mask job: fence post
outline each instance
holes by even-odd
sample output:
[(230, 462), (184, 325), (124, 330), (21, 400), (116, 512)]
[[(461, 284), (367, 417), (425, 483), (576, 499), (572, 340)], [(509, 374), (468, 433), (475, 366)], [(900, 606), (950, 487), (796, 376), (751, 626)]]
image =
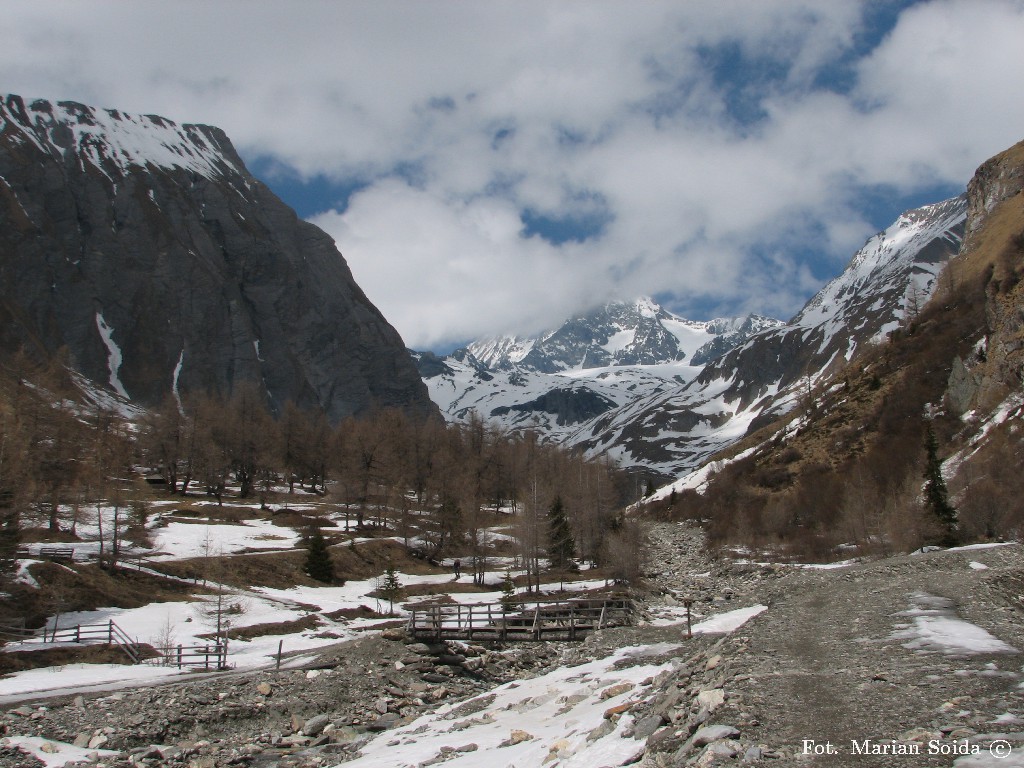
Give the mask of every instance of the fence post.
[(283, 639), (279, 640), (279, 645), (276, 660), (276, 669), (280, 670), (281, 661), (282, 657)]
[(113, 620), (110, 620), (108, 624), (108, 645), (113, 645)]
[(75, 642), (80, 644), (81, 640), (81, 626), (79, 623), (75, 628), (76, 631), (75, 636)]
[(182, 661), (183, 649), (181, 643), (177, 647), (177, 664), (179, 671), (182, 666)]

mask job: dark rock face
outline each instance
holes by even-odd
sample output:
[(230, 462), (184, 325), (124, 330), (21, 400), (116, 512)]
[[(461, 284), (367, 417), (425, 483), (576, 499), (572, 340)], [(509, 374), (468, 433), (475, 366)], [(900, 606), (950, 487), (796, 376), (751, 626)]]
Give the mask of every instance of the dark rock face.
[(451, 375), (452, 371), (450, 367), (445, 364), (443, 360), (433, 353), (428, 351), (422, 352), (413, 352), (412, 354), (417, 366), (418, 372), (422, 378), (427, 379), (441, 375)]
[(614, 407), (615, 403), (586, 388), (556, 388), (529, 402), (508, 406), (502, 406), (492, 410), (491, 416), (500, 416), (510, 412), (529, 413), (541, 412), (556, 415), (556, 422), (559, 426), (582, 422), (604, 413)]
[(178, 125), (154, 116), (142, 117), (70, 103), (28, 102), (8, 95), (0, 106), (0, 340), (7, 350), (22, 347), (47, 355), (66, 346), (73, 366), (92, 380), (121, 391), (142, 404), (153, 404), (173, 391), (229, 393), (240, 381), (259, 382), (274, 408), (290, 399), (303, 407), (322, 408), (334, 421), (377, 405), (406, 407), (424, 413), (435, 411), (410, 356), (397, 333), (354, 283), (350, 270), (327, 234), (304, 221), (247, 171), (224, 132), (210, 126)]

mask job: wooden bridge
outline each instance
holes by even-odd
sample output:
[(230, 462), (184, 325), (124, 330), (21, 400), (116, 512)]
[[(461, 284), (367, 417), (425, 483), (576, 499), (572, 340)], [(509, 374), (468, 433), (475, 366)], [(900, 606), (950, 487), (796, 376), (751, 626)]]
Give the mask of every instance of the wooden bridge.
[(514, 641), (581, 640), (590, 632), (608, 627), (632, 624), (633, 606), (631, 599), (582, 599), (551, 601), (520, 601), (511, 606), (496, 603), (474, 604), (439, 604), (412, 608), (409, 623), (409, 635), (415, 639), (439, 642), (445, 640), (489, 641), (508, 642)]

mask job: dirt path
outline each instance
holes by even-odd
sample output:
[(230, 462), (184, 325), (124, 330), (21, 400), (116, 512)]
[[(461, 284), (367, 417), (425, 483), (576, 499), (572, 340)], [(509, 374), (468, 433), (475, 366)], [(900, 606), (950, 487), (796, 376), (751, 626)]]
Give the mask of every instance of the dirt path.
[[(742, 630), (749, 639), (746, 651), (732, 659), (739, 705), (749, 714), (742, 741), (764, 744), (772, 751), (813, 764), (836, 766), (950, 766), (960, 750), (973, 750), (981, 734), (1006, 734), (1010, 742), (1024, 742), (1024, 700), (1021, 695), (1024, 632), (1019, 604), (1014, 605), (1022, 564), (1019, 546), (959, 553), (937, 553), (861, 565), (842, 570), (794, 573), (771, 586), (771, 608)], [(958, 650), (948, 644), (959, 639), (969, 646)], [(975, 626), (956, 622), (958, 616)]]

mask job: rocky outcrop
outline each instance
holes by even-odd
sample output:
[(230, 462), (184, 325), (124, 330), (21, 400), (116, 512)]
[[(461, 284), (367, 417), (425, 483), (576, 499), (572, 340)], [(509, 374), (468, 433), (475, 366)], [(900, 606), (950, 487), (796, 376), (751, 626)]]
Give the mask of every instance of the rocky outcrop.
[(557, 425), (578, 423), (590, 419), (613, 408), (615, 403), (586, 388), (556, 388), (531, 401), (510, 406), (501, 406), (491, 411), (491, 416), (501, 416), (511, 412), (526, 413), (545, 413), (555, 415)]
[(424, 413), (435, 410), (400, 337), (360, 290), (329, 235), (305, 222), (248, 172), (225, 134), (212, 126), (178, 125), (157, 116), (138, 116), (66, 102), (27, 101), (7, 95), (0, 106), (0, 339), (6, 350), (23, 348), (46, 357), (66, 347), (73, 368), (141, 404), (154, 404), (172, 392), (179, 395), (208, 391), (226, 395), (240, 382), (256, 382), (275, 408), (290, 400), (305, 408), (322, 408), (333, 421), (378, 405), (406, 407)]
[(1024, 141), (984, 162), (977, 170), (968, 185), (967, 193), (968, 203), (966, 231), (967, 235), (965, 250), (969, 250), (975, 246), (974, 236), (999, 204), (1008, 199), (1019, 195), (1024, 187), (1024, 166), (1021, 162), (1021, 158), (1024, 153)]
[(982, 419), (991, 408), (1001, 402), (1024, 382), (1024, 289), (1021, 278), (1024, 274), (1024, 141), (981, 164), (968, 186), (967, 235), (961, 257), (954, 263), (953, 272), (959, 282), (970, 286), (974, 280), (979, 281), (977, 290), (984, 290), (985, 322), (972, 354), (954, 361), (946, 394), (946, 404), (959, 415), (975, 409)]

